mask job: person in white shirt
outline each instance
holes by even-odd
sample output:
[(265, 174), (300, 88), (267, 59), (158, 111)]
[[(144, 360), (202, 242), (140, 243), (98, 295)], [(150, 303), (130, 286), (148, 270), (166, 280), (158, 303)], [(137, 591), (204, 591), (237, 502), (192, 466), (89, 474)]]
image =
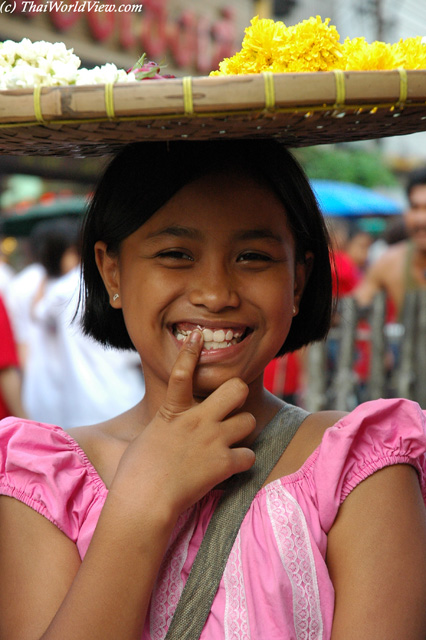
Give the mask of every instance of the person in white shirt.
[(59, 384), (56, 389), (58, 393), (56, 406), (51, 403), (51, 409), (57, 417), (53, 422), (67, 429), (72, 427), (90, 424), (111, 418), (125, 411), (141, 400), (144, 394), (144, 382), (139, 358), (135, 352), (104, 347), (92, 338), (84, 334), (80, 326), (79, 316), (76, 312), (79, 297), (80, 285), (79, 267), (76, 267), (57, 281), (37, 304), (34, 310), (34, 319), (46, 333), (55, 332), (57, 358), (55, 362), (48, 361), (45, 365), (52, 365), (52, 376), (57, 378)]
[(0, 253), (0, 294), (4, 294), (6, 290), (8, 285), (12, 279), (15, 275), (15, 271), (6, 261)]

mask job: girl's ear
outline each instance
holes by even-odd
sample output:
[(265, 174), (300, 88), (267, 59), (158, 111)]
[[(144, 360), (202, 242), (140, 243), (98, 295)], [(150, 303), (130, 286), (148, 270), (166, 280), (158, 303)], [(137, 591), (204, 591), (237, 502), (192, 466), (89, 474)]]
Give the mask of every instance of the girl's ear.
[(314, 260), (314, 256), (312, 252), (306, 252), (304, 262), (296, 262), (294, 289), (294, 309), (295, 307), (294, 315), (297, 315), (304, 290), (310, 276), (312, 269)]
[(101, 241), (97, 241), (94, 248), (95, 252), (95, 258), (98, 269), (110, 299), (110, 305), (114, 308), (121, 308), (120, 291), (120, 272), (118, 266), (118, 255), (109, 253), (105, 242)]

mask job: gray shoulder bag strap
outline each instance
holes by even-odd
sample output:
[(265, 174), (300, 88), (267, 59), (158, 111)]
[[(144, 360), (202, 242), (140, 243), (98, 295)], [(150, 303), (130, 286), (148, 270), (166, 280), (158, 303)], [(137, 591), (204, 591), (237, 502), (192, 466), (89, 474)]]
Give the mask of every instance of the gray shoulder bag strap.
[(197, 640), (204, 626), (226, 565), (231, 550), (243, 520), (255, 496), (276, 464), (300, 425), (309, 414), (305, 411), (292, 405), (285, 405), (262, 431), (251, 447), (256, 454), (256, 462), (249, 471), (233, 476), (227, 483), (226, 489), (215, 510), (197, 554), (170, 625), (164, 640)]

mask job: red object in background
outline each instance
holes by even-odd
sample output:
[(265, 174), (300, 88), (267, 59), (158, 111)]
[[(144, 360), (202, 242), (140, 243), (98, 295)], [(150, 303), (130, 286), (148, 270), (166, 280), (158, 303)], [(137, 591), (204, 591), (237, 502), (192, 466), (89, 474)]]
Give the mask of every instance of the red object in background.
[(342, 297), (348, 295), (357, 285), (360, 282), (362, 274), (351, 258), (341, 251), (334, 251), (331, 261), (332, 277), (332, 292), (334, 297)]
[[(198, 72), (206, 75), (209, 71), (218, 67), (219, 62), (235, 53), (238, 33), (235, 11), (231, 4), (216, 8), (216, 16), (209, 17), (201, 10), (195, 10), (182, 7), (181, 11), (177, 15), (169, 9), (170, 0), (147, 0), (134, 2), (135, 10), (129, 11), (131, 4), (120, 0), (102, 5), (108, 8), (101, 12), (97, 0), (76, 0), (73, 11), (65, 9), (73, 4), (59, 1), (50, 3), (49, 19), (55, 30), (66, 33), (77, 26), (85, 32), (90, 40), (97, 42), (116, 42), (122, 50), (128, 51), (135, 47), (146, 52), (149, 57), (160, 59), (167, 57), (171, 51), (176, 67), (194, 67)], [(16, 0), (13, 11), (31, 20), (47, 7), (44, 0)], [(109, 7), (118, 9), (113, 12)]]
[[(2, 299), (0, 298), (0, 371), (12, 367), (19, 367), (17, 350), (8, 315)], [(0, 392), (0, 420), (10, 415), (10, 412)]]
[(298, 353), (294, 352), (286, 355), (280, 358), (273, 359), (267, 366), (264, 373), (264, 385), (267, 390), (282, 398), (287, 396), (292, 396), (299, 391), (300, 383), (301, 366)]

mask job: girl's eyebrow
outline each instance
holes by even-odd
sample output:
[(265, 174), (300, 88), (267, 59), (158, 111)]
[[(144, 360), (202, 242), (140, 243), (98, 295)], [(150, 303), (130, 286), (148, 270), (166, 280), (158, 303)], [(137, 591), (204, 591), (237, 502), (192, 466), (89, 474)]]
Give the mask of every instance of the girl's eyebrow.
[(202, 239), (202, 233), (198, 229), (194, 228), (177, 225), (173, 225), (162, 228), (152, 232), (153, 233), (148, 234), (147, 239), (151, 239), (167, 235), (177, 237), (184, 237), (192, 239)]
[(239, 240), (265, 239), (280, 243), (282, 243), (283, 239), (281, 235), (275, 232), (270, 228), (266, 227), (267, 228), (257, 228), (244, 230), (240, 230), (235, 234), (235, 238)]
[[(195, 228), (176, 225), (172, 225), (159, 229), (147, 235), (147, 239), (152, 239), (167, 235), (175, 237), (181, 237), (198, 240), (202, 239), (203, 235), (201, 231)], [(283, 240), (281, 235), (268, 228), (255, 228), (251, 229), (245, 229), (237, 230), (234, 235), (234, 240), (245, 240), (266, 239), (275, 242), (281, 243)]]

